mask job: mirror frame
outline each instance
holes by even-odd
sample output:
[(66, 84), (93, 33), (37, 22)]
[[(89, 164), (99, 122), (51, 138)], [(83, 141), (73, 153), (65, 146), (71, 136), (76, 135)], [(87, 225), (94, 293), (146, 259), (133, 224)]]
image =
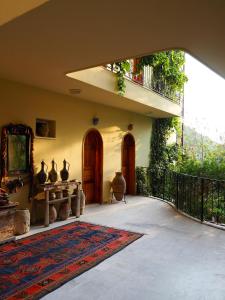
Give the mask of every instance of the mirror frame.
[[(33, 149), (33, 144), (34, 136), (32, 128), (22, 124), (10, 124), (6, 126), (5, 125), (2, 129), (1, 140), (1, 181), (5, 179), (7, 177), (19, 176), (25, 174), (27, 174), (31, 176), (31, 180), (33, 178), (34, 170)], [(26, 170), (18, 170), (10, 171), (9, 168), (9, 159), (8, 155), (9, 143), (9, 136), (12, 135), (21, 135), (26, 136)]]

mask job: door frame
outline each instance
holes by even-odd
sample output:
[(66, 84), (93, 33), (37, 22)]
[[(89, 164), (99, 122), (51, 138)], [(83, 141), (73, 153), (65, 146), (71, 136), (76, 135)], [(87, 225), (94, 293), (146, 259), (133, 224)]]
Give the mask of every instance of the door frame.
[(101, 144), (100, 146), (100, 150), (101, 154), (100, 155), (101, 159), (101, 163), (99, 172), (99, 182), (100, 180), (99, 187), (99, 202), (95, 202), (101, 204), (103, 203), (103, 160), (103, 140), (100, 132), (95, 128), (91, 128), (87, 130), (83, 137), (82, 146), (82, 184), (83, 186), (84, 178), (84, 164), (85, 146), (85, 142), (87, 135), (91, 132), (95, 132), (98, 136)]
[(133, 140), (134, 146), (134, 174), (133, 191), (135, 192), (130, 195), (136, 195), (136, 175), (135, 171), (136, 161), (136, 144), (134, 136), (129, 132), (125, 134), (122, 139), (121, 148), (121, 171), (123, 174), (123, 157), (124, 141), (126, 136), (130, 136)]

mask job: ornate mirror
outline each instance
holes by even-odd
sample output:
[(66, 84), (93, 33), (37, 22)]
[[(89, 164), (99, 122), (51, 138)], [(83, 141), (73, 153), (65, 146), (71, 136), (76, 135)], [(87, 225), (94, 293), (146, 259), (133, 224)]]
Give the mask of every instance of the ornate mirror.
[(14, 124), (10, 124), (2, 128), (1, 143), (1, 181), (5, 181), (9, 177), (16, 177), (26, 175), (30, 176), (31, 182), (33, 177), (33, 140), (34, 136), (31, 128), (25, 125), (21, 124), (16, 125)]

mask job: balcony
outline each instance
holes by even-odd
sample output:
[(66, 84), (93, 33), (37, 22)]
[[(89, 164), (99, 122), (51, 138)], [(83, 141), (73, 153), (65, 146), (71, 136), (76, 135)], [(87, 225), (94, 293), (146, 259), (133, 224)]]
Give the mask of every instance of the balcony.
[[(149, 66), (145, 66), (143, 70), (140, 74), (136, 74), (135, 69), (136, 71), (136, 63), (137, 65), (136, 59), (129, 59), (130, 69), (130, 71), (125, 74), (126, 79), (130, 80), (135, 83), (151, 91), (153, 91), (157, 93), (161, 96), (165, 97), (169, 100), (177, 104), (181, 104), (182, 100), (183, 100), (183, 96), (181, 93), (177, 92), (176, 93), (172, 92), (170, 88), (165, 82), (161, 81), (159, 81), (154, 77), (153, 68)], [(118, 72), (117, 71), (116, 66), (113, 64), (106, 64), (106, 69), (114, 73)]]
[(181, 115), (181, 107), (178, 100), (171, 99), (166, 96), (166, 88), (162, 89), (162, 85), (156, 85), (156, 83), (153, 79), (150, 68), (145, 68), (144, 74), (138, 76), (128, 72), (125, 77), (126, 91), (124, 96), (118, 95), (116, 71), (111, 65), (106, 65), (105, 67), (101, 66), (80, 71), (69, 73), (67, 75), (68, 77), (73, 79), (73, 86), (81, 90), (79, 97), (89, 101), (95, 102), (126, 110), (131, 111), (155, 118), (164, 118)]

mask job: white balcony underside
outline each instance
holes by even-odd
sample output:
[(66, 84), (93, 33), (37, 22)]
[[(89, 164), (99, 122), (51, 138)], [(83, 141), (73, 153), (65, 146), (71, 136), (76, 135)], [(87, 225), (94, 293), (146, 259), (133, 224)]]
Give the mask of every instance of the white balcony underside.
[(124, 96), (118, 95), (118, 91), (116, 85), (116, 75), (102, 67), (96, 67), (89, 69), (67, 74), (68, 77), (74, 79), (74, 87), (81, 89), (80, 98), (110, 106), (135, 112), (155, 118), (162, 118), (174, 116), (180, 116), (181, 112), (181, 107), (177, 104), (151, 90), (145, 88), (125, 78), (126, 86), (126, 91)]

